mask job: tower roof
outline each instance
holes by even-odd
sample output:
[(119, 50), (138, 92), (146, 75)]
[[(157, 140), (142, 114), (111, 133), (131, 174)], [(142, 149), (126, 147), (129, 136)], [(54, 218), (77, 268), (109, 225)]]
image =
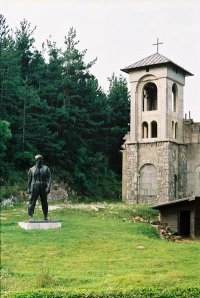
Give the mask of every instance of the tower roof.
[(186, 76), (192, 76), (193, 74), (186, 70), (169, 59), (159, 53), (156, 53), (143, 59), (122, 69), (121, 70), (127, 73), (128, 73), (133, 70), (138, 69), (142, 69), (147, 67), (157, 65), (155, 66), (164, 65), (170, 65), (174, 66), (182, 71), (185, 75)]

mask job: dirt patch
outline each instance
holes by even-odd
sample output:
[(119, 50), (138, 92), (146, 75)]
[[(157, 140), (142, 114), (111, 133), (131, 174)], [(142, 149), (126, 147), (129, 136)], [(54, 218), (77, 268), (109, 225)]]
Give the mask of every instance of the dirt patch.
[(64, 206), (64, 208), (73, 209), (89, 210), (91, 210), (97, 212), (101, 210), (107, 208), (104, 205), (100, 204), (94, 204), (96, 205), (92, 204), (66, 204), (68, 205)]

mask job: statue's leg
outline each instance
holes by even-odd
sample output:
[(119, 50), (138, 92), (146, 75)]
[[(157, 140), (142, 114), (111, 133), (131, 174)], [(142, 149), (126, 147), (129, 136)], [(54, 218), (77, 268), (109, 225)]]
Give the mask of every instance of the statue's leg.
[(28, 208), (28, 215), (31, 217), (33, 217), (36, 203), (37, 199), (36, 193), (34, 192), (32, 192), (30, 198)]
[(42, 192), (40, 196), (41, 198), (42, 209), (44, 217), (44, 220), (47, 220), (48, 216), (48, 209), (47, 194), (43, 192)]

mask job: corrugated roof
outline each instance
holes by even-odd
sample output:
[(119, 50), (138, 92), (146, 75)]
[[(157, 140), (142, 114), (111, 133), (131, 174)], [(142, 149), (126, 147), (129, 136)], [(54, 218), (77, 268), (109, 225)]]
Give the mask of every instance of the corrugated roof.
[(184, 72), (186, 76), (190, 76), (194, 74), (192, 74), (169, 59), (159, 53), (156, 53), (141, 60), (122, 69), (121, 70), (127, 73), (128, 73), (132, 70), (142, 68), (153, 65), (169, 64), (173, 64), (174, 65), (180, 69)]

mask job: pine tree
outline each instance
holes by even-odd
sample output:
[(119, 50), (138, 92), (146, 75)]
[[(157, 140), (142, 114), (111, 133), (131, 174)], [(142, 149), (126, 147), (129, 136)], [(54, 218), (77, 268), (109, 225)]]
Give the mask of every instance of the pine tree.
[(121, 175), (121, 165), (122, 165), (120, 149), (123, 142), (123, 138), (129, 129), (130, 107), (130, 97), (127, 85), (126, 79), (121, 76), (118, 78), (113, 74), (109, 81), (110, 82), (109, 91), (107, 96), (110, 113), (110, 133), (109, 144), (110, 142), (109, 151), (109, 156), (112, 169)]
[[(43, 154), (48, 163), (64, 178), (84, 197), (102, 198), (119, 197), (119, 183), (116, 178), (115, 171), (119, 172), (121, 162), (119, 152), (123, 137), (127, 129), (129, 109), (129, 98), (126, 81), (121, 77), (117, 79), (114, 75), (110, 80), (110, 88), (107, 96), (103, 91), (91, 71), (96, 59), (86, 64), (86, 50), (81, 52), (78, 48), (79, 43), (76, 37), (76, 30), (72, 27), (65, 38), (65, 50), (58, 49), (55, 42), (48, 40), (46, 49), (39, 51), (34, 47), (34, 29), (25, 19), (20, 23), (20, 27), (11, 35), (4, 16), (0, 16), (0, 80), (0, 115), (1, 119), (10, 123), (12, 137), (7, 144), (7, 154), (4, 158), (7, 170), (14, 166), (20, 169), (26, 169), (32, 164), (34, 155), (38, 153)], [(43, 54), (48, 54), (48, 60)]]

